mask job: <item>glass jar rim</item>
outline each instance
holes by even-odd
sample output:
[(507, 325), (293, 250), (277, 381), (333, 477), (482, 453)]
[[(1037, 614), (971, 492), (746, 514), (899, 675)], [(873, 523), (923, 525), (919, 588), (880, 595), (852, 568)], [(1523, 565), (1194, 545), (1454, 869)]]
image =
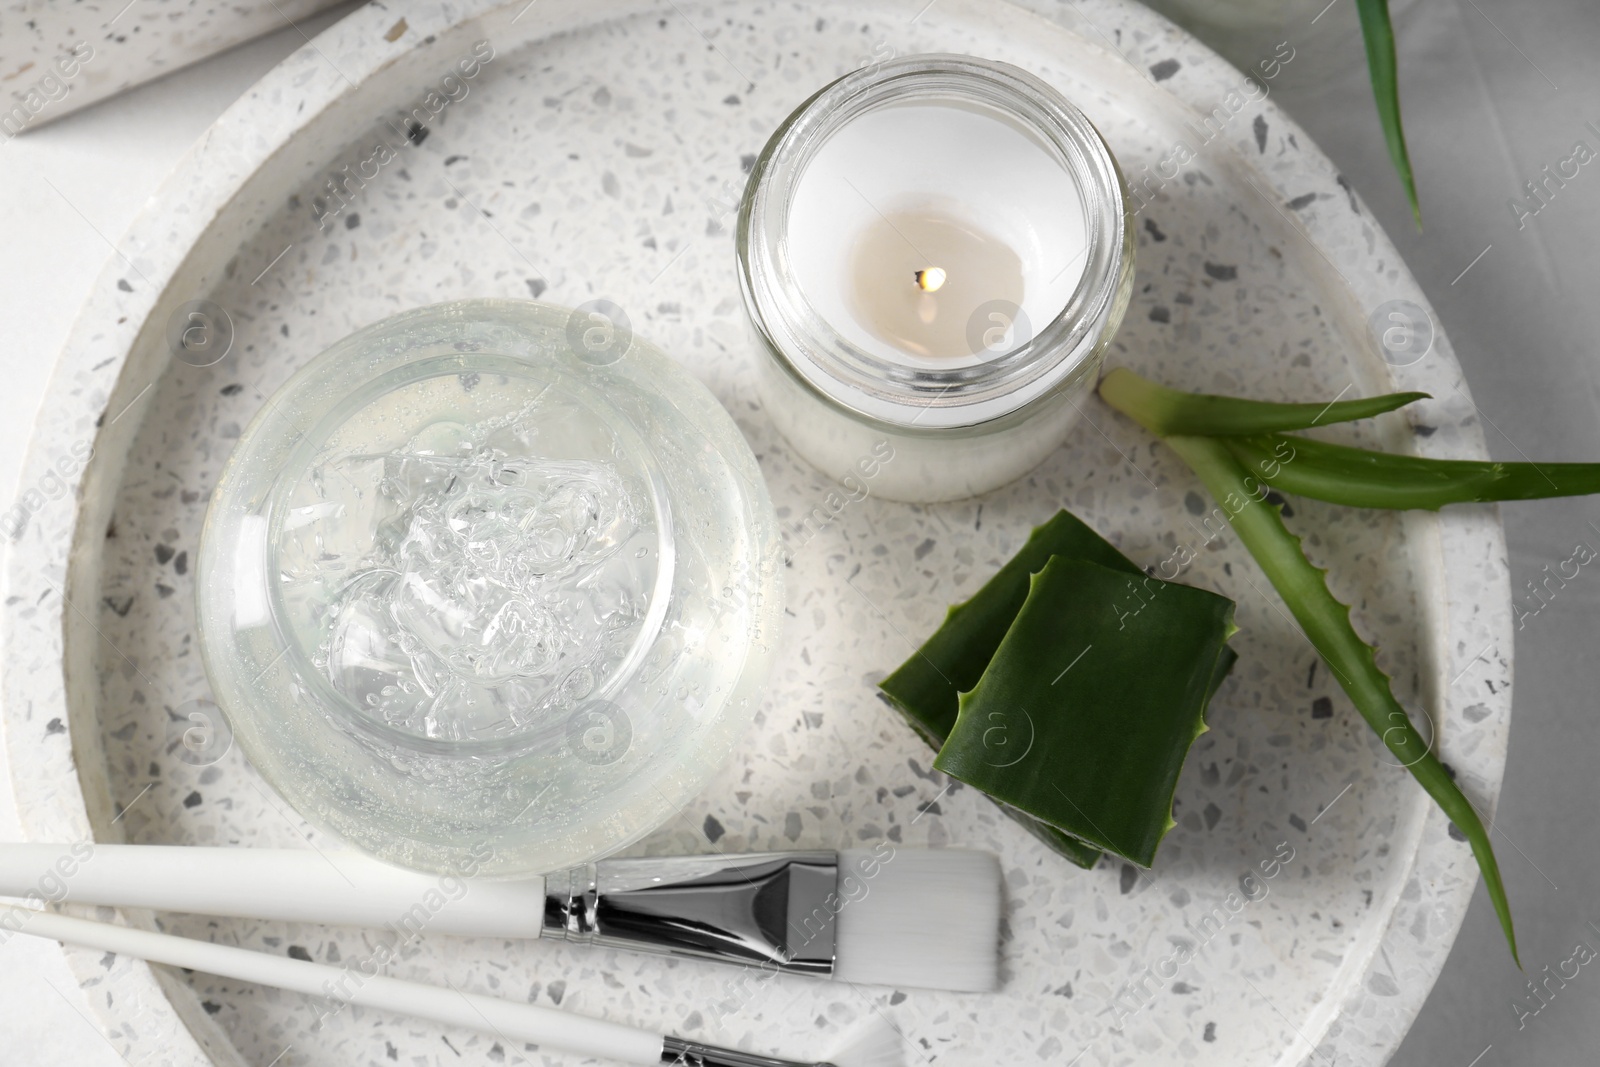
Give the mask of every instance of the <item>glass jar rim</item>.
[[(1129, 220), (1122, 176), (1103, 138), (1084, 114), (1044, 81), (1010, 64), (963, 55), (928, 52), (859, 69), (827, 85), (798, 107), (775, 132), (754, 164), (740, 210), (736, 242), (740, 279), (752, 321), (786, 371), (811, 391), (858, 418), (925, 430), (976, 425), (1006, 416), (1069, 383), (1090, 358), (1116, 300)], [(1035, 137), (1077, 185), (1084, 202), (1087, 239), (1083, 274), (1061, 310), (1017, 347), (979, 364), (949, 368), (911, 366), (875, 356), (841, 334), (817, 313), (793, 277), (788, 241), (788, 215), (808, 165), (822, 145), (839, 129), (869, 112), (888, 106), (943, 99), (975, 104), (1010, 120)]]
[[(595, 347), (585, 339), (596, 312), (519, 300), (476, 298), (412, 309), (361, 328), (301, 367), (266, 400), (239, 438), (208, 504), (194, 571), (199, 650), (212, 691), (241, 750), (271, 787), (310, 823), (388, 861), (422, 870), (448, 870), (480, 842), (495, 850), (483, 872), (500, 876), (566, 869), (626, 845), (658, 826), (705, 785), (754, 714), (782, 615), (781, 533), (755, 457), (729, 413), (705, 385), (651, 343), (618, 326), (618, 344)], [(318, 440), (323, 419), (370, 381), (437, 358), (491, 419), (539, 390), (500, 390), (497, 371), (470, 377), (486, 351), (565, 381), (633, 427), (647, 446), (673, 513), (657, 525), (673, 531), (673, 578), (665, 625), (642, 666), (609, 701), (580, 694), (553, 712), (562, 725), (549, 744), (505, 743), (483, 731), (465, 744), (430, 736), (447, 747), (351, 726), (354, 718), (313, 695), (283, 651), (288, 645), (268, 601), (268, 496), (304, 438)], [(595, 452), (568, 440), (566, 423), (550, 422), (552, 441), (573, 443), (573, 459)], [(432, 406), (398, 403), (378, 415), (406, 415)], [(679, 619), (701, 624), (691, 633), (676, 629)], [(575, 411), (570, 426), (581, 426), (589, 416)]]

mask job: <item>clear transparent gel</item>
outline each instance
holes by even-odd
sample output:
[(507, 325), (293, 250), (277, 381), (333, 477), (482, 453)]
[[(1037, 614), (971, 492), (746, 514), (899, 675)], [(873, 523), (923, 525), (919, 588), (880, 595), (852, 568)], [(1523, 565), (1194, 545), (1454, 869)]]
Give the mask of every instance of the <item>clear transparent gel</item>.
[(358, 709), (410, 734), (452, 741), (503, 737), (573, 705), (616, 671), (640, 636), (655, 579), (657, 535), (650, 501), (636, 498), (612, 463), (590, 459), (555, 460), (535, 457), (537, 402), (509, 417), (465, 425), (450, 416), (456, 379), (439, 379), (425, 391), (446, 410), (401, 448), (379, 453), (323, 448), (293, 497), (279, 556), (280, 575), (301, 646), (332, 686)]
[(215, 489), (201, 543), (197, 585), (201, 646), (213, 692), (251, 764), (308, 821), (392, 863), (445, 872), (471, 861), (482, 875), (507, 876), (567, 869), (623, 847), (675, 815), (722, 764), (753, 715), (782, 609), (778, 528), (753, 454), (712, 393), (639, 337), (600, 360), (572, 340), (573, 312), (525, 301), (474, 300), (416, 309), (372, 325), (340, 341), (293, 376), (248, 426)]

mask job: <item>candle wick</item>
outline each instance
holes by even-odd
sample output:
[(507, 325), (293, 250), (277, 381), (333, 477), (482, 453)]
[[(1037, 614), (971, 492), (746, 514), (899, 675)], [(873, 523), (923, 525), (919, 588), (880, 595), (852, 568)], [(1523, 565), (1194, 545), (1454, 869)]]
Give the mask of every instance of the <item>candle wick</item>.
[(935, 266), (916, 271), (914, 275), (917, 286), (924, 291), (929, 292), (937, 291), (945, 282), (947, 277), (946, 272), (941, 268)]

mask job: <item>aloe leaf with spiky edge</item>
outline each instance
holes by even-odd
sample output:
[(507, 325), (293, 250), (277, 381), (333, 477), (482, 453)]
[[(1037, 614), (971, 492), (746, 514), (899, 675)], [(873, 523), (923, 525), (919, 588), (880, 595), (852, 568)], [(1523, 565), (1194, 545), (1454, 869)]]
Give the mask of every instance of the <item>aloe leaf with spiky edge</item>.
[[(1261, 456), (1250, 455), (1261, 478), (1253, 477), (1229, 447), (1239, 443), (1222, 437), (1162, 434), (1175, 403), (1172, 393), (1127, 372), (1117, 377), (1114, 389), (1101, 395), (1109, 404), (1165, 439), (1196, 473), (1222, 507), (1227, 520), (1280, 595), (1309, 640), (1333, 672), (1365, 720), (1468, 839), (1513, 955), (1520, 966), (1511, 914), (1491, 841), (1474, 808), (1415, 730), (1405, 710), (1394, 697), (1387, 676), (1377, 667), (1374, 648), (1362, 641), (1350, 621), (1349, 609), (1328, 591), (1323, 571), (1309, 562), (1299, 539), (1283, 525), (1279, 507), (1266, 501), (1261, 485), (1267, 469)], [(1272, 438), (1299, 448), (1317, 443), (1298, 438)], [(1269, 458), (1283, 469), (1293, 465), (1272, 449)], [(1417, 470), (1443, 462), (1418, 460)], [(1228, 411), (1211, 403), (1212, 412), (1219, 417)]]
[[(1052, 518), (1034, 529), (1021, 549), (967, 601), (949, 608), (945, 622), (908, 660), (879, 684), (884, 697), (937, 753), (956, 724), (960, 694), (975, 688), (1027, 597), (1033, 576), (1057, 556), (1088, 560), (1137, 576), (1144, 573), (1094, 530), (1063, 509)], [(1018, 809), (1002, 804), (1003, 809), (1036, 837), (1080, 867), (1091, 868), (1099, 861), (1101, 851)]]
[(1138, 420), (1157, 435), (1239, 436), (1303, 429), (1371, 417), (1429, 397), (1428, 393), (1406, 392), (1332, 403), (1279, 403), (1180, 391), (1157, 384), (1123, 367), (1107, 371), (1098, 389), (1105, 401), (1124, 411), (1139, 411)]
[(1278, 434), (1221, 439), (1231, 454), (1252, 474), (1283, 491), (1344, 505), (1370, 508), (1435, 510), (1447, 504), (1532, 499), (1600, 493), (1600, 463), (1513, 463), (1435, 459), (1385, 453)]
[(1211, 438), (1174, 436), (1165, 440), (1189, 465), (1223, 507), (1229, 523), (1265, 573), (1312, 644), (1370, 726), (1468, 839), (1515, 961), (1520, 965), (1511, 913), (1491, 841), (1475, 809), (1416, 730), (1407, 713), (1393, 695), (1388, 677), (1377, 667), (1373, 648), (1361, 639), (1351, 623), (1348, 606), (1337, 600), (1326, 586), (1325, 572), (1308, 561), (1299, 538), (1284, 526), (1279, 507), (1260, 499), (1249, 487), (1250, 477), (1222, 442)]
[(974, 689), (1027, 598), (1032, 578), (1055, 556), (1085, 560), (1138, 577), (1145, 572), (1086, 524), (1064, 509), (1032, 530), (1025, 544), (968, 600), (949, 608), (945, 621), (911, 657), (879, 684), (884, 696), (935, 749), (943, 744), (957, 720), (960, 693)]
[[(1023, 547), (967, 601), (950, 607), (943, 625), (903, 664), (879, 684), (883, 696), (936, 751), (944, 745), (957, 721), (961, 693), (975, 689), (1028, 597), (1033, 577), (1056, 557), (1090, 561), (1131, 576), (1143, 576), (1144, 572), (1090, 527), (1066, 510), (1062, 510), (1033, 530)], [(996, 800), (1010, 816), (1054, 850), (1081, 867), (1092, 868), (1100, 858), (1100, 850), (1015, 807)], [(1208, 704), (1238, 658), (1226, 645), (1217, 659), (1205, 697)]]
[(1228, 639), (1235, 633), (1233, 600), (1209, 591), (1086, 561), (1053, 555), (1040, 571), (1030, 576), (1028, 595), (974, 689), (960, 694), (958, 717), (935, 761), (935, 768), (1088, 844), (1149, 868), (1165, 835), (1172, 827), (1173, 794), (1190, 746), (1206, 728), (1203, 716)]
[(1421, 230), (1421, 217), (1414, 176), (1403, 129), (1400, 105), (1395, 41), (1387, 0), (1357, 0), (1357, 4), (1375, 100), (1390, 157), (1406, 191), (1416, 226)]

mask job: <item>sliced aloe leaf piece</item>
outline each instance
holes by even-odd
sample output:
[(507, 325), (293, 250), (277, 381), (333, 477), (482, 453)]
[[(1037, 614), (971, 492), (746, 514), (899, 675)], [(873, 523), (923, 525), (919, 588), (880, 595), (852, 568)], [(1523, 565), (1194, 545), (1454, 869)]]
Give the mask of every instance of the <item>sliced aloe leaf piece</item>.
[[(949, 609), (944, 623), (912, 657), (879, 685), (885, 697), (936, 752), (943, 745), (957, 719), (960, 693), (974, 688), (1027, 597), (1030, 578), (1055, 555), (1091, 560), (1127, 574), (1142, 575), (1141, 570), (1094, 530), (1063, 509), (1051, 519), (1035, 528), (1022, 548), (970, 599)], [(1019, 811), (1001, 806), (1039, 839), (1084, 869), (1095, 866), (1101, 852)]]
[[(1011, 806), (1000, 803), (1002, 810), (1048, 846), (1065, 855), (1081, 868), (1092, 868), (1103, 854), (1101, 850), (1072, 836), (1064, 831)], [(1237, 660), (1237, 653), (1226, 644), (1219, 655), (1206, 696), (1206, 706), (1225, 680)]]
[(1076, 865), (1085, 869), (1093, 868), (1103, 854), (1102, 850), (1016, 808), (997, 801), (1002, 810), (1011, 818), (1044, 844), (1067, 858)]
[(1435, 510), (1448, 504), (1529, 499), (1600, 493), (1600, 463), (1511, 463), (1446, 460), (1383, 453), (1285, 435), (1273, 434), (1223, 440), (1228, 450), (1246, 470), (1286, 492), (1356, 507)]
[(1161, 386), (1125, 368), (1116, 368), (1106, 373), (1099, 386), (1101, 397), (1158, 435), (1241, 436), (1303, 429), (1372, 417), (1431, 396), (1423, 392), (1405, 392), (1331, 403), (1279, 403), (1207, 394), (1190, 393)]
[[(1035, 528), (1024, 546), (972, 598), (949, 609), (944, 625), (909, 659), (879, 685), (885, 697), (935, 751), (942, 747), (957, 719), (960, 693), (974, 688), (1027, 597), (1030, 579), (1055, 555), (1089, 560), (1128, 574), (1142, 576), (1143, 572), (1094, 530), (1063, 509), (1055, 517)], [(1100, 850), (1014, 808), (1001, 804), (1002, 809), (1032, 834), (1082, 868), (1093, 867), (1101, 855)], [(1237, 654), (1227, 647), (1219, 657), (1207, 697), (1213, 696), (1235, 664)]]
[(1205, 730), (1203, 715), (1233, 624), (1233, 601), (1208, 591), (1056, 555), (1031, 580), (1028, 595), (975, 688), (960, 696), (958, 720), (935, 761), (935, 768), (1080, 840), (1148, 867), (1171, 822), (1172, 797), (1185, 757), (1195, 738)]
[(969, 600), (951, 607), (942, 626), (911, 657), (879, 685), (888, 700), (935, 749), (941, 746), (957, 720), (959, 694), (974, 689), (1028, 596), (1030, 578), (1054, 556), (1086, 560), (1133, 575), (1142, 575), (1140, 568), (1077, 517), (1064, 510), (1034, 529), (1022, 548)]
[(1226, 679), (1238, 659), (1238, 655), (1230, 645), (1224, 647), (1218, 657), (1206, 696), (1207, 705)]
[(1281, 596), (1293, 616), (1371, 728), (1468, 839), (1513, 956), (1519, 965), (1513, 922), (1492, 843), (1475, 809), (1454, 782), (1393, 694), (1387, 676), (1377, 667), (1373, 648), (1361, 640), (1350, 621), (1349, 608), (1335, 598), (1327, 588), (1324, 571), (1307, 560), (1299, 538), (1285, 527), (1278, 507), (1256, 497), (1260, 487), (1223, 442), (1212, 438), (1175, 436), (1166, 440), (1199, 476), (1215, 499), (1222, 502), (1228, 521)]

